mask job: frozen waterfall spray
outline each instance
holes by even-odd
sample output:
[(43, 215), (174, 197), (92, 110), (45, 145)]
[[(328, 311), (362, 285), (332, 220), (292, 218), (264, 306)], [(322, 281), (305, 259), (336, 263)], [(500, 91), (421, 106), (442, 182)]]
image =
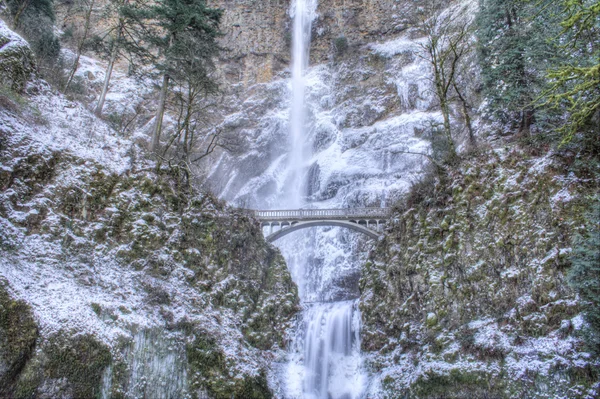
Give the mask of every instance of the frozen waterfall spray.
[[(306, 303), (318, 298), (320, 294), (309, 289), (315, 284), (307, 284), (319, 276), (304, 273), (307, 259), (301, 260), (295, 255), (288, 263), (300, 288), (300, 295), (305, 307), (292, 348), (291, 357), (285, 375), (286, 399), (356, 399), (360, 397), (364, 384), (364, 377), (361, 368), (360, 345), (358, 333), (360, 326), (360, 317), (355, 299), (332, 303)], [(312, 22), (316, 14), (317, 0), (296, 0), (291, 9), (293, 21), (292, 66), (292, 96), (290, 120), (290, 149), (289, 153), (287, 185), (282, 204), (289, 208), (299, 208), (305, 206), (306, 186), (305, 172), (310, 156), (306, 120), (306, 72), (308, 65)], [(304, 247), (303, 255), (308, 253)]]

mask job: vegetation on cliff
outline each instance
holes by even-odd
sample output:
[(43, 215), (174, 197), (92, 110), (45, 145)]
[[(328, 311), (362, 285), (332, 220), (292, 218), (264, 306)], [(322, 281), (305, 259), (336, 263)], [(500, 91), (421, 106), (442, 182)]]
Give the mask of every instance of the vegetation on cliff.
[[(530, 156), (526, 150), (515, 148), (504, 150), (487, 150), (471, 156), (445, 178), (435, 177), (416, 186), (396, 211), (396, 219), (385, 238), (371, 254), (362, 277), (363, 348), (371, 354), (372, 367), (383, 372), (382, 383), (390, 398), (412, 396), (422, 398), (449, 397), (589, 397), (597, 394), (598, 360), (587, 352), (583, 337), (590, 327), (581, 316), (582, 306), (576, 292), (566, 283), (574, 253), (580, 251), (573, 239), (577, 234), (587, 234), (585, 219), (589, 196), (596, 192), (595, 180), (574, 173), (564, 174), (565, 164), (552, 153), (540, 158)], [(597, 285), (597, 281), (587, 280), (588, 284)]]

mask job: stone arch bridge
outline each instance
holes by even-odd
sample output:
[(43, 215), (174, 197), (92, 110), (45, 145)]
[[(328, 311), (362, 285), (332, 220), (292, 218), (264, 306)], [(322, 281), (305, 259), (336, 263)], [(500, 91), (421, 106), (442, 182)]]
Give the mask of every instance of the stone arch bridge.
[(377, 238), (382, 235), (383, 225), (386, 224), (391, 214), (391, 208), (351, 208), (347, 209), (310, 209), (288, 210), (257, 210), (253, 211), (254, 215), (260, 222), (262, 227), (269, 227), (269, 233), (266, 238), (268, 242), (272, 242), (284, 236), (300, 229), (319, 226), (334, 226), (348, 228), (364, 234), (372, 238)]

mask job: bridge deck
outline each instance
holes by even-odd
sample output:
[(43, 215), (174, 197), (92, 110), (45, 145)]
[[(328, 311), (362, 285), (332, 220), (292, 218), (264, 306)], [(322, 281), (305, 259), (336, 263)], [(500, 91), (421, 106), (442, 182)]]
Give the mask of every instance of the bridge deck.
[(349, 208), (345, 209), (310, 209), (288, 210), (255, 210), (254, 214), (256, 218), (263, 222), (294, 221), (325, 220), (345, 220), (368, 219), (389, 219), (391, 212), (391, 208)]

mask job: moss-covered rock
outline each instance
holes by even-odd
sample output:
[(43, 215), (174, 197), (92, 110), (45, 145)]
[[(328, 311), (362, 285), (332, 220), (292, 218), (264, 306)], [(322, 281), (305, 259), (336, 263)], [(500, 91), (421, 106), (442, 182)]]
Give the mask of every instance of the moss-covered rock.
[(228, 359), (210, 335), (201, 333), (196, 335), (194, 341), (187, 345), (187, 355), (191, 373), (191, 380), (190, 384), (193, 392), (201, 392), (206, 392), (213, 398), (265, 399), (273, 396), (268, 386), (264, 371), (254, 375), (233, 375), (227, 371), (232, 368), (226, 363), (235, 361), (235, 359)]
[(0, 20), (0, 86), (10, 87), (14, 91), (19, 92), (23, 91), (35, 70), (35, 66), (33, 53), (27, 42), (18, 35), (8, 29), (4, 21)]
[(23, 399), (65, 397), (63, 398), (100, 398), (102, 374), (111, 361), (111, 354), (107, 345), (103, 344), (91, 335), (73, 335), (72, 332), (62, 331), (42, 342), (39, 349), (27, 364), (18, 377), (11, 397)]
[(35, 351), (35, 347), (39, 334), (38, 328), (34, 320), (30, 307), (23, 301), (12, 299), (8, 291), (8, 283), (4, 280), (0, 280), (0, 396), (7, 397), (11, 395), (18, 377)]
[[(87, 287), (95, 286), (97, 277), (92, 270), (102, 269), (104, 262), (112, 262), (127, 275), (136, 274), (129, 289), (145, 299), (137, 307), (127, 302), (128, 294), (119, 294), (123, 303), (106, 304), (102, 299), (87, 299), (79, 312), (112, 327), (116, 324), (136, 338), (139, 334), (134, 321), (140, 312), (152, 319), (151, 324), (160, 319), (174, 351), (178, 364), (202, 377), (193, 381), (194, 389), (239, 397), (270, 397), (266, 379), (269, 352), (261, 360), (260, 351), (277, 351), (283, 348), (285, 332), (298, 308), (297, 290), (280, 253), (264, 241), (259, 224), (247, 214), (227, 207), (208, 194), (201, 193), (186, 185), (178, 168), (133, 169), (118, 175), (91, 161), (85, 161), (66, 152), (45, 150), (35, 151), (25, 144), (0, 151), (0, 160), (11, 167), (0, 192), (0, 221), (19, 233), (22, 239), (16, 240), (11, 233), (0, 243), (7, 252), (17, 257), (26, 250), (21, 244), (31, 238), (51, 247), (51, 252), (43, 254), (44, 262), (51, 262), (59, 273), (65, 272), (74, 283)], [(91, 348), (99, 353), (98, 363), (90, 363), (91, 370), (82, 370), (86, 381), (51, 359), (69, 357), (71, 348), (86, 344), (74, 335), (55, 342), (58, 337), (43, 337), (42, 354), (32, 359), (22, 371), (17, 386), (20, 397), (27, 398), (37, 395), (97, 395), (102, 371), (110, 364), (113, 370), (121, 370), (119, 376), (111, 374), (112, 394), (126, 397), (131, 392), (138, 392), (130, 386), (134, 374), (127, 368), (134, 359), (129, 355), (138, 341), (116, 348), (111, 342), (106, 349), (122, 358), (110, 357), (102, 348)], [(199, 370), (193, 350), (186, 351), (187, 343), (199, 334), (208, 332), (219, 353), (233, 346), (244, 359), (229, 357), (206, 375), (207, 370)], [(240, 365), (250, 360), (257, 373), (240, 375)], [(185, 381), (163, 389), (176, 395), (185, 391)], [(158, 361), (170, 362), (169, 356), (157, 356)], [(115, 287), (111, 281), (101, 289), (111, 290)], [(229, 334), (219, 334), (222, 326), (229, 328)], [(190, 353), (189, 365), (181, 354)], [(80, 359), (69, 359), (75, 365)], [(187, 312), (182, 314), (182, 302)]]
[[(363, 348), (372, 355), (372, 368), (385, 372), (391, 397), (439, 398), (482, 397), (514, 398), (527, 397), (560, 397), (585, 398), (598, 387), (598, 372), (583, 372), (597, 368), (600, 362), (586, 352), (580, 335), (583, 328), (580, 302), (565, 280), (572, 239), (580, 227), (587, 194), (595, 189), (587, 177), (578, 185), (571, 184), (577, 177), (564, 178), (549, 158), (531, 159), (517, 149), (503, 158), (491, 151), (472, 157), (443, 179), (419, 189), (428, 196), (417, 198), (411, 193), (395, 217), (397, 221), (371, 254), (361, 279), (363, 330)], [(389, 358), (401, 364), (402, 373), (377, 366)], [(405, 393), (394, 397), (391, 390)]]
[(45, 374), (51, 379), (66, 379), (74, 397), (97, 398), (100, 394), (100, 383), (104, 369), (110, 364), (111, 356), (109, 348), (90, 335), (67, 337), (58, 334), (50, 339), (42, 348), (47, 358), (45, 365)]

